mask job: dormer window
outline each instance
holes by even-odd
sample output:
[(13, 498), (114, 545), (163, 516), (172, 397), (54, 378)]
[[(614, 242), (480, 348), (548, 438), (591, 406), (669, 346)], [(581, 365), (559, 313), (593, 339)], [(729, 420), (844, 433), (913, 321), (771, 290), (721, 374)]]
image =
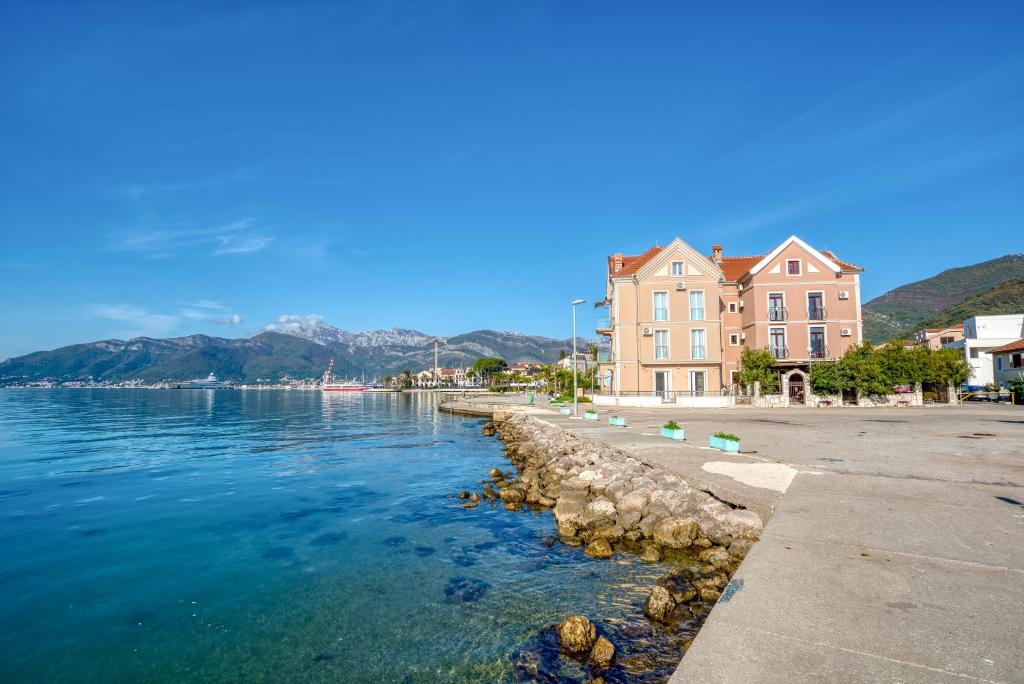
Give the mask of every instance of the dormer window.
[(674, 277), (682, 277), (684, 274), (684, 262), (675, 261), (671, 263), (671, 275)]
[(796, 259), (786, 260), (786, 271), (787, 275), (793, 276), (797, 276), (801, 274), (801, 264), (800, 260)]

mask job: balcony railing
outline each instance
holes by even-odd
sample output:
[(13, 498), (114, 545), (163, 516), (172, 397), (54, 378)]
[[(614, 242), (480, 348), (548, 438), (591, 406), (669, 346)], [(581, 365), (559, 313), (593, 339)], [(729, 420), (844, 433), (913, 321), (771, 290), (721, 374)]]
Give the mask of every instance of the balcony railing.
[(784, 307), (770, 307), (768, 311), (770, 321), (783, 321), (787, 320), (788, 316), (787, 309)]
[(597, 356), (597, 363), (608, 363), (612, 361), (612, 355), (610, 351), (598, 351)]
[(706, 359), (706, 347), (702, 346), (691, 346), (691, 359)]
[(770, 351), (775, 359), (784, 359), (788, 358), (789, 354), (788, 347), (771, 347)]
[(611, 330), (613, 326), (610, 317), (606, 317), (604, 318), (598, 318), (596, 325), (596, 330)]
[(821, 321), (826, 320), (827, 316), (826, 309), (822, 307), (816, 308), (813, 307), (808, 309), (808, 320), (814, 320)]
[(828, 351), (827, 346), (823, 345), (812, 345), (809, 351), (810, 357), (812, 359), (823, 359), (828, 358)]

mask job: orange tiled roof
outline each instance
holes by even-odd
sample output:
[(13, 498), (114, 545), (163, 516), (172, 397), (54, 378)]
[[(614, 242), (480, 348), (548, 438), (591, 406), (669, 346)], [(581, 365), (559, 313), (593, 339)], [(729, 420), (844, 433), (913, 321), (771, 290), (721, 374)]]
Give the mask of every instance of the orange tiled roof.
[(821, 253), (825, 256), (833, 261), (844, 270), (851, 270), (864, 271), (863, 267), (858, 266), (841, 260), (832, 252), (828, 250), (822, 250)]
[(726, 281), (737, 281), (759, 262), (763, 259), (763, 256), (726, 256), (721, 259), (719, 266), (723, 272)]
[(626, 276), (634, 274), (661, 252), (661, 246), (655, 245), (642, 254), (635, 256), (622, 256), (622, 267), (617, 273), (614, 269), (614, 256), (608, 256), (608, 269), (610, 274), (614, 276)]
[(989, 353), (1004, 353), (1009, 352), (1024, 351), (1024, 337), (1014, 342), (989, 350)]

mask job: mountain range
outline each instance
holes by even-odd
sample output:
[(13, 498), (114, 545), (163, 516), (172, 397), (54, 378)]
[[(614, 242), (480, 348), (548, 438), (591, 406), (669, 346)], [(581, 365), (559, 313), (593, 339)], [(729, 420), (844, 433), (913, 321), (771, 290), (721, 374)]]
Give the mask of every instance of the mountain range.
[(864, 304), (862, 308), (865, 340), (877, 344), (892, 339), (908, 337), (919, 328), (953, 325), (971, 316), (1024, 313), (1024, 252), (1005, 256), (968, 266), (949, 269), (929, 278), (898, 287)]
[[(214, 373), (217, 377), (238, 382), (273, 381), (319, 377), (333, 357), (336, 377), (372, 377), (397, 374), (404, 369), (417, 371), (434, 366), (434, 339), (438, 340), (438, 361), (445, 367), (470, 365), (476, 359), (490, 356), (504, 358), (510, 363), (543, 363), (556, 361), (561, 351), (570, 349), (572, 341), (500, 331), (480, 330), (448, 338), (437, 338), (418, 331), (397, 328), (367, 332), (349, 332), (322, 322), (279, 326), (247, 338), (232, 339), (197, 335), (163, 339), (141, 337), (128, 340), (105, 340), (34, 353), (0, 362), (0, 386), (43, 380), (66, 381), (153, 382), (192, 379)], [(578, 344), (585, 350), (588, 341), (578, 338)]]

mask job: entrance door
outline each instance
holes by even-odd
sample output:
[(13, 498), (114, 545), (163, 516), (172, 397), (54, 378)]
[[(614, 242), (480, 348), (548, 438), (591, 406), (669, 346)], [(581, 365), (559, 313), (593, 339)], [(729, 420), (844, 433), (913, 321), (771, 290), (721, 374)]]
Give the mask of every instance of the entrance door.
[(795, 373), (789, 380), (789, 397), (790, 403), (801, 404), (805, 404), (805, 392), (803, 376)]
[(706, 371), (690, 371), (690, 394), (693, 396), (704, 396), (706, 389)]
[(670, 371), (654, 371), (655, 388), (655, 392), (659, 397), (660, 395), (665, 402), (672, 398), (671, 393), (671, 382)]

